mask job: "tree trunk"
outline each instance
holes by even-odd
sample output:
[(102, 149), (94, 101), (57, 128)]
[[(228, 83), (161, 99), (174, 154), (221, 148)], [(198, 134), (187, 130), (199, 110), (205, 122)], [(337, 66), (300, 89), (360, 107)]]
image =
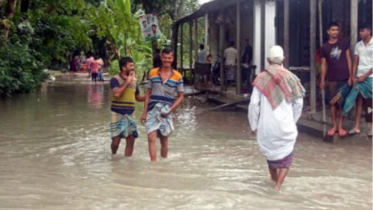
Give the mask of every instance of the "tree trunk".
[(17, 0), (8, 0), (7, 3), (6, 8), (6, 12), (5, 14), (6, 18), (11, 19), (12, 19), (15, 13), (16, 6), (17, 4)]
[[(8, 0), (6, 6), (6, 11), (5, 15), (7, 19), (12, 19), (14, 16), (17, 3), (17, 0)], [(3, 34), (6, 40), (8, 37), (9, 33), (10, 25), (6, 24), (4, 24), (3, 30)]]
[(179, 6), (177, 12), (177, 14), (175, 16), (175, 20), (177, 20), (183, 17), (183, 13), (185, 4), (185, 0), (180, 0), (180, 3), (178, 4)]

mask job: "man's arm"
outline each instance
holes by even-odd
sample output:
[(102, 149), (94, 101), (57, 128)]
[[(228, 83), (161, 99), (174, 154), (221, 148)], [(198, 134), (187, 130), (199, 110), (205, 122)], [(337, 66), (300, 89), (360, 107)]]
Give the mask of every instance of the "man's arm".
[(352, 83), (353, 74), (352, 70), (352, 66), (350, 49), (349, 48), (346, 52), (347, 61), (349, 70), (350, 77), (349, 78), (348, 83), (351, 87)]
[(256, 132), (258, 127), (259, 118), (260, 110), (260, 99), (261, 93), (254, 87), (250, 100), (250, 102), (248, 110), (248, 118), (252, 132)]
[(353, 64), (352, 75), (351, 74), (352, 79), (352, 83), (355, 84), (356, 84), (357, 66), (358, 68), (359, 56), (357, 55), (356, 54), (354, 60)]
[(302, 112), (303, 104), (303, 98), (298, 98), (293, 101), (293, 108), (292, 106), (293, 110), (294, 122), (297, 122), (301, 116)]
[(145, 101), (145, 96), (139, 95), (141, 94), (136, 94), (136, 99), (138, 102), (142, 102)]
[(184, 92), (178, 92), (178, 97), (176, 101), (174, 103), (170, 109), (170, 113), (176, 110), (178, 107), (182, 102), (184, 96)]
[(152, 89), (150, 88), (148, 88), (146, 92), (146, 94), (144, 100), (144, 107), (143, 114), (140, 119), (143, 124), (145, 120), (146, 120), (148, 111), (148, 105), (151, 93), (152, 93)]
[(325, 83), (326, 69), (327, 68), (326, 65), (326, 60), (327, 59), (323, 58), (321, 60), (321, 76), (320, 89), (322, 89), (322, 91), (325, 87)]

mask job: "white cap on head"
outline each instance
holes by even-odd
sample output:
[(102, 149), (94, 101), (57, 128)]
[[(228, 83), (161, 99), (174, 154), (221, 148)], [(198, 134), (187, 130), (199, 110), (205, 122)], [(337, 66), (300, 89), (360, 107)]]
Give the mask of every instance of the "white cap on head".
[(268, 54), (268, 59), (272, 62), (276, 64), (281, 64), (281, 63), (284, 59), (284, 52), (281, 46), (276, 45), (272, 47), (271, 47)]

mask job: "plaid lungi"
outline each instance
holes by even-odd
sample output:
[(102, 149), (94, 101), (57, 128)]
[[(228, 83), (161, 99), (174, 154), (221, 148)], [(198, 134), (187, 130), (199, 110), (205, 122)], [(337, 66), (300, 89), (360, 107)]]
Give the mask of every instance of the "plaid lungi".
[(111, 137), (113, 138), (119, 136), (122, 138), (126, 138), (131, 135), (133, 135), (136, 139), (139, 135), (138, 134), (136, 123), (133, 120), (131, 116), (126, 114), (124, 115), (115, 112), (111, 112), (111, 120), (110, 127)]

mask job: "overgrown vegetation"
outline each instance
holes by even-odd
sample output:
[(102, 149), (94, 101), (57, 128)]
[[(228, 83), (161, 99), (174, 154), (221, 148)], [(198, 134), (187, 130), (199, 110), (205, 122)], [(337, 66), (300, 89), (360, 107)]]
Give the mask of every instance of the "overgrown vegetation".
[[(158, 46), (168, 43), (171, 35), (171, 23), (181, 16), (183, 11), (193, 10), (198, 0), (166, 0), (158, 1), (138, 0), (0, 0), (0, 95), (9, 95), (32, 91), (47, 77), (43, 73), (44, 68), (68, 68), (69, 60), (74, 56), (83, 53), (98, 55), (110, 66), (109, 71), (112, 75), (120, 71), (117, 62), (119, 57), (127, 55), (133, 57), (136, 62), (137, 75), (142, 75), (142, 72), (151, 68), (152, 60), (152, 43), (143, 42), (137, 16), (142, 13), (141, 9), (148, 13), (156, 11), (159, 15), (160, 24), (164, 37), (159, 41)], [(151, 7), (155, 10), (150, 11)], [(179, 5), (177, 9), (174, 8)]]

